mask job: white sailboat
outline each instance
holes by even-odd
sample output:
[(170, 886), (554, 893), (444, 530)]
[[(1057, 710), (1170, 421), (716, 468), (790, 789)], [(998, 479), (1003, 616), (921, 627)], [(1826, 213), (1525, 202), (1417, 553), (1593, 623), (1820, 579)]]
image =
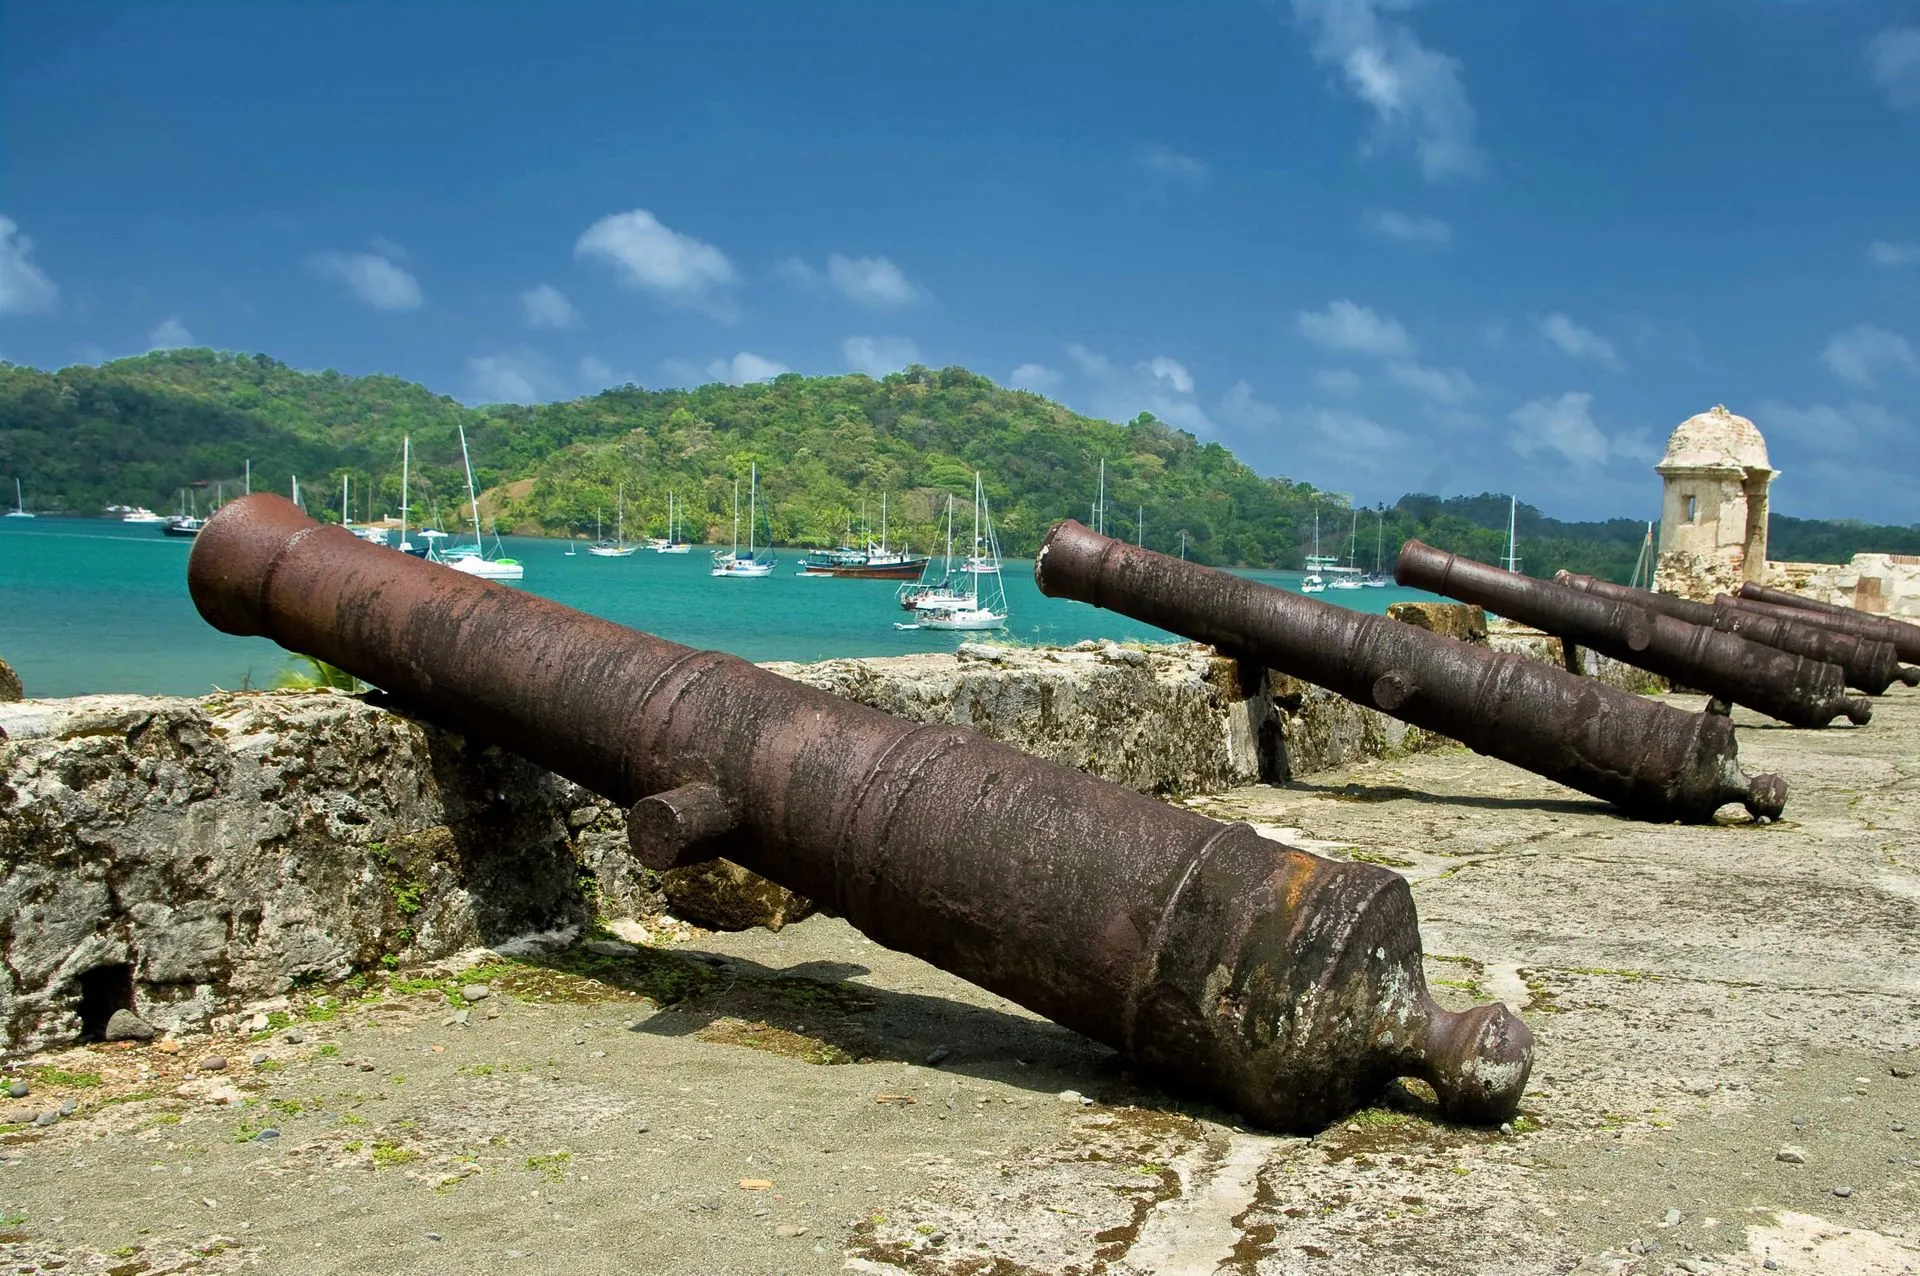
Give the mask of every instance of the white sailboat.
[(690, 551), (691, 546), (677, 535), (677, 513), (675, 492), (669, 491), (669, 516), (667, 534), (665, 538), (650, 538), (647, 543), (654, 552), (666, 554), (684, 554)]
[(8, 518), (29, 519), (36, 517), (34, 514), (25, 510), (20, 480), (17, 476), (15, 480), (16, 494), (16, 503), (15, 508), (4, 515)]
[[(917, 626), (896, 625), (901, 628), (965, 631), (1004, 629), (1008, 613), (1001, 574), (996, 570), (969, 572), (969, 590), (965, 599), (936, 604), (925, 602), (916, 604)], [(973, 559), (998, 563), (1000, 556), (980, 476), (976, 471), (975, 480)], [(990, 582), (986, 590), (982, 590), (982, 580)]]
[(612, 541), (597, 539), (595, 543), (588, 546), (588, 553), (593, 556), (621, 558), (628, 557), (637, 552), (639, 545), (628, 545), (624, 540), (624, 484), (618, 487), (616, 521), (616, 538)]
[(1337, 559), (1320, 555), (1319, 514), (1315, 512), (1314, 553), (1304, 559), (1308, 570), (1302, 581), (1301, 592), (1305, 594), (1324, 592), (1329, 587), (1322, 571), (1335, 564)]
[(760, 578), (772, 575), (777, 559), (769, 545), (765, 559), (756, 552), (755, 541), (757, 518), (757, 462), (750, 464), (749, 542), (746, 555), (741, 555), (738, 540), (739, 519), (737, 478), (734, 490), (734, 536), (732, 548), (725, 554), (717, 552), (712, 555), (712, 576), (728, 578)]
[(948, 493), (946, 513), (946, 541), (941, 573), (937, 580), (929, 579), (932, 569), (930, 560), (920, 580), (901, 587), (898, 596), (903, 608), (913, 612), (923, 606), (934, 608), (955, 606), (969, 601), (970, 595), (953, 585), (953, 497)]
[(458, 427), (469, 492), (470, 507), (475, 543), (472, 547), (461, 546), (436, 554), (438, 561), (456, 570), (488, 580), (522, 580), (524, 575), (523, 565), (517, 560), (501, 556), (497, 534), (493, 558), (488, 557), (483, 544), (469, 450), (462, 426)]
[(992, 553), (979, 553), (980, 548), (976, 543), (975, 552), (969, 555), (959, 568), (963, 572), (969, 573), (998, 575), (1002, 569), (996, 548)]
[(1363, 587), (1362, 574), (1357, 566), (1355, 556), (1357, 529), (1357, 508), (1352, 511), (1352, 520), (1350, 528), (1350, 550), (1347, 564), (1343, 566), (1336, 564), (1329, 566), (1326, 570), (1331, 579), (1327, 582), (1330, 589), (1353, 590)]

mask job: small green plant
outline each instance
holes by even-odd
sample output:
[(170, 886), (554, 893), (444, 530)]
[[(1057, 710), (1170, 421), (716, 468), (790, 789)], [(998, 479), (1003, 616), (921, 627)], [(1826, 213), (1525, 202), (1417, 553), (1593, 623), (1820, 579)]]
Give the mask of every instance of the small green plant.
[(13, 1209), (0, 1209), (0, 1227), (12, 1228), (22, 1226), (26, 1221), (25, 1214)]
[(375, 1143), (372, 1148), (371, 1157), (376, 1168), (384, 1168), (408, 1163), (420, 1159), (421, 1153), (392, 1140), (383, 1140)]
[(330, 688), (356, 693), (367, 689), (367, 685), (342, 669), (310, 656), (298, 656), (295, 664), (277, 674), (271, 686), (276, 689), (309, 690)]
[(523, 1165), (527, 1171), (542, 1174), (551, 1181), (556, 1183), (561, 1181), (573, 1157), (570, 1151), (561, 1150), (546, 1154), (527, 1157)]
[(30, 1070), (35, 1080), (45, 1085), (78, 1088), (97, 1088), (103, 1085), (103, 1079), (99, 1073), (68, 1071), (50, 1067), (38, 1067)]
[(345, 1151), (350, 1152), (357, 1152), (361, 1150), (364, 1145), (363, 1141), (357, 1139), (346, 1142), (343, 1146)]
[(330, 1058), (337, 1057), (339, 1053), (339, 1049), (337, 1045), (331, 1043), (327, 1043), (320, 1046), (317, 1052), (317, 1056), (323, 1058)]
[(131, 1258), (139, 1252), (139, 1248), (131, 1245), (124, 1245), (108, 1251), (109, 1256), (122, 1259)]

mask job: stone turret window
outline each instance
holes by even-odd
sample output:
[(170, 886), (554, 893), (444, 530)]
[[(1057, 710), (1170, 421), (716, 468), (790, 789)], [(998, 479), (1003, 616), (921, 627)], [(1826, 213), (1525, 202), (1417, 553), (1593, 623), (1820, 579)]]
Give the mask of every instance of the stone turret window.
[(1697, 498), (1690, 495), (1686, 497), (1686, 522), (1693, 523), (1697, 522)]

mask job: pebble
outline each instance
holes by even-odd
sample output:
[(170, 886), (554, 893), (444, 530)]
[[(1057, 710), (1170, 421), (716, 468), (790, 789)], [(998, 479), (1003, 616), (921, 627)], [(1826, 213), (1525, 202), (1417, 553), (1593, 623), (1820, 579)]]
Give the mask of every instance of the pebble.
[(1682, 1212), (1676, 1208), (1670, 1208), (1666, 1213), (1663, 1220), (1662, 1226), (1670, 1228), (1679, 1224), (1683, 1218)]
[(930, 1067), (938, 1065), (951, 1056), (951, 1050), (946, 1045), (940, 1045), (930, 1052), (926, 1059), (926, 1065)]
[(585, 942), (583, 946), (587, 951), (604, 956), (629, 956), (637, 954), (638, 950), (634, 945), (617, 940), (593, 939)]
[(268, 1127), (257, 1132), (253, 1137), (253, 1141), (266, 1141), (281, 1138), (281, 1132), (276, 1128)]
[(789, 1239), (799, 1238), (806, 1235), (808, 1230), (806, 1226), (794, 1224), (781, 1224), (775, 1230), (778, 1237)]
[(294, 1045), (299, 1045), (304, 1043), (307, 1039), (305, 1034), (297, 1029), (286, 1033), (283, 1038), (286, 1043)]
[(427, 1232), (426, 1239), (430, 1241), (438, 1242), (442, 1240), (442, 1234), (435, 1232)]
[(1832, 1194), (1836, 1197), (1844, 1199), (1852, 1197), (1854, 1189), (1849, 1186), (1836, 1186), (1831, 1189)]
[(1801, 1116), (1796, 1116), (1791, 1119), (1791, 1124), (1797, 1127), (1803, 1127), (1806, 1123), (1806, 1119)]
[(264, 1052), (257, 1052), (251, 1058), (252, 1065), (257, 1067), (270, 1062), (271, 1056)]
[(929, 1246), (938, 1246), (944, 1244), (947, 1239), (947, 1234), (943, 1231), (936, 1231), (927, 1236), (927, 1242)]
[(60, 1107), (59, 1112), (61, 1116), (70, 1116), (77, 1112), (79, 1106), (76, 1100), (68, 1099), (63, 1102)]
[(1776, 1152), (1775, 1160), (1786, 1164), (1799, 1165), (1805, 1164), (1806, 1158), (1804, 1149), (1793, 1145), (1785, 1145)]
[(491, 1006), (486, 1010), (485, 1018), (490, 1019), (496, 1019), (500, 1017), (500, 1011), (497, 1006)]
[(607, 1057), (607, 1052), (603, 1050), (596, 1050), (592, 1052), (590, 1057), (597, 1059), (602, 1059)]
[(1914, 1074), (1914, 1068), (1905, 1065), (1895, 1064), (1890, 1066), (1890, 1073), (1894, 1078), (1905, 1079), (1912, 1078)]
[(23, 1080), (16, 1080), (9, 1085), (8, 1090), (9, 1096), (17, 1099), (27, 1097), (31, 1091), (29, 1083)]
[(486, 999), (492, 994), (489, 985), (475, 983), (463, 986), (461, 990), (461, 996), (469, 1003), (478, 1002)]
[(466, 1026), (470, 1019), (470, 1011), (464, 1008), (448, 1014), (441, 1022), (441, 1026)]
[(1072, 1090), (1066, 1090), (1059, 1093), (1057, 1097), (1063, 1102), (1078, 1103), (1083, 1101), (1083, 1097), (1078, 1091)]
[(1894, 1133), (1901, 1133), (1905, 1132), (1907, 1126), (1902, 1122), (1897, 1121), (1892, 1123), (1891, 1128)]
[(150, 1040), (156, 1036), (156, 1029), (129, 1009), (123, 1008), (117, 1010), (110, 1016), (103, 1035), (107, 1041), (134, 1040)]
[(224, 1071), (228, 1065), (228, 1061), (224, 1056), (214, 1055), (202, 1059), (198, 1065), (199, 1070), (205, 1072), (215, 1072)]
[(1780, 1265), (1777, 1259), (1768, 1258), (1763, 1261), (1762, 1266), (1764, 1270), (1780, 1270)]
[(57, 1111), (49, 1110), (42, 1112), (36, 1116), (33, 1123), (40, 1127), (46, 1127), (54, 1124), (60, 1119), (60, 1115)]

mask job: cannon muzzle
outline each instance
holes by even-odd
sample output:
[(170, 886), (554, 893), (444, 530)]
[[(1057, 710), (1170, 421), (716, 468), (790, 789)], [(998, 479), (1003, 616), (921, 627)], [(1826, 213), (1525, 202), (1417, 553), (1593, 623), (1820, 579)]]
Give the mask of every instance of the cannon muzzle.
[(1460, 557), (1409, 539), (1400, 550), (1395, 573), (1398, 583), (1478, 604), (1494, 612), (1722, 700), (1747, 707), (1796, 726), (1820, 729), (1842, 714), (1858, 725), (1869, 721), (1872, 709), (1864, 698), (1848, 696), (1840, 667), (1807, 659), (1705, 626), (1692, 624), (1627, 601), (1580, 591)]
[(1846, 685), (1874, 697), (1884, 693), (1897, 679), (1915, 685), (1891, 644), (1828, 628), (1784, 612), (1763, 613), (1749, 608), (1742, 601), (1724, 595), (1711, 605), (1669, 594), (1634, 589), (1592, 577), (1562, 571), (1554, 579), (1561, 585), (1605, 598), (1629, 602), (1691, 624), (1706, 626), (1842, 669)]
[(1259, 1125), (1310, 1130), (1364, 1102), (1395, 1075), (1424, 1077), (1453, 1118), (1494, 1123), (1516, 1110), (1531, 1065), (1531, 1033), (1504, 1005), (1449, 1013), (1427, 994), (1412, 894), (1401, 877), (1373, 865), (1331, 862), (1024, 754), (960, 728), (916, 725), (793, 682), (725, 654), (692, 649), (362, 541), (338, 527), (316, 525), (282, 497), (255, 494), (224, 506), (202, 529), (187, 566), (191, 593), (204, 618), (229, 633), (263, 636), (360, 676), (423, 717), (521, 754), (625, 806), (635, 855), (656, 868), (724, 856), (822, 904), (880, 943), (915, 955), (1120, 1050), (1147, 1068), (1217, 1098)]
[(1614, 804), (1637, 819), (1706, 822), (1727, 803), (1740, 803), (1757, 818), (1777, 818), (1785, 803), (1785, 783), (1775, 774), (1748, 778), (1738, 767), (1733, 727), (1726, 717), (1684, 712), (1515, 655), (1474, 646), (1379, 616), (1351, 611), (1100, 536), (1070, 519), (1051, 528), (1036, 558), (1035, 573), (1042, 592), (1106, 607), (1336, 691), (1343, 696)]

